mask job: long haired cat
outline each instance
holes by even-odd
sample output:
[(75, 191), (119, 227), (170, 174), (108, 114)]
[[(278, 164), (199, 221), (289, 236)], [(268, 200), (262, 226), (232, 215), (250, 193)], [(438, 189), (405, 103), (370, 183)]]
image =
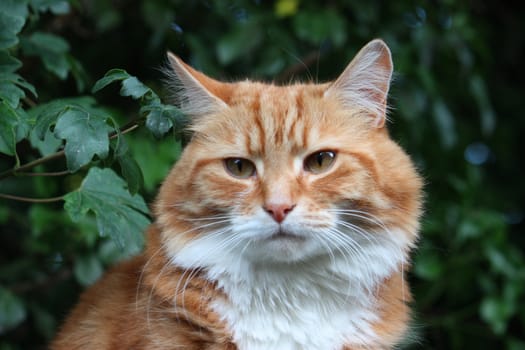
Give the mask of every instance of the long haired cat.
[(404, 276), (418, 233), (420, 210), (421, 182), (408, 156), (391, 140), (385, 127), (387, 98), (392, 71), (391, 53), (383, 41), (375, 39), (362, 49), (337, 80), (324, 84), (299, 84), (280, 86), (250, 81), (223, 83), (206, 76), (169, 54), (179, 107), (191, 118), (191, 140), (162, 186), (154, 206), (155, 221), (147, 231), (147, 248), (143, 254), (115, 267), (85, 293), (52, 344), (51, 349), (138, 349), (343, 350), (392, 348), (402, 340), (407, 330), (410, 295)]

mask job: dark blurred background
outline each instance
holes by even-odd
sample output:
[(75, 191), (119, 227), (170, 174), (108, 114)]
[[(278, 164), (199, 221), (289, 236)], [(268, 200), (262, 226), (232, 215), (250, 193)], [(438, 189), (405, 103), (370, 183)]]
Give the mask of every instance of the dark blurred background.
[[(166, 64), (166, 51), (171, 50), (193, 66), (214, 77), (229, 80), (248, 77), (282, 83), (296, 80), (326, 81), (337, 77), (360, 47), (373, 38), (383, 38), (392, 50), (396, 74), (391, 93), (390, 131), (414, 159), (426, 183), (426, 205), (419, 247), (415, 253), (410, 281), (415, 295), (413, 335), (406, 349), (525, 349), (525, 244), (524, 225), (525, 195), (523, 157), (525, 146), (523, 109), (525, 97), (525, 10), (500, 1), (396, 1), (228, 0), (224, 1), (116, 0), (32, 1), (2, 0), (4, 6), (29, 6), (19, 44), (9, 50), (24, 63), (19, 73), (38, 89), (37, 105), (57, 98), (90, 95), (92, 84), (111, 68), (121, 68), (138, 77), (160, 95), (168, 97), (159, 68)], [(43, 349), (82, 289), (101, 275), (103, 269), (124, 254), (108, 240), (98, 237), (94, 221), (87, 219), (75, 224), (64, 214), (62, 203), (30, 204), (0, 199), (0, 349)], [(126, 139), (144, 174), (145, 186), (140, 192), (150, 204), (159, 184), (181, 149), (170, 136), (160, 141), (139, 129)], [(58, 178), (2, 179), (0, 186), (43, 197), (57, 195), (78, 184), (78, 174)], [(94, 96), (122, 124), (138, 115), (137, 103), (119, 96), (117, 85)], [(33, 33), (51, 33), (69, 43), (65, 48), (50, 44), (58, 52), (67, 52), (70, 61), (47, 60), (32, 53), (30, 43), (39, 44)], [(31, 160), (35, 151), (23, 142), (17, 149), (22, 160)], [(0, 171), (13, 165), (5, 156), (0, 159)]]

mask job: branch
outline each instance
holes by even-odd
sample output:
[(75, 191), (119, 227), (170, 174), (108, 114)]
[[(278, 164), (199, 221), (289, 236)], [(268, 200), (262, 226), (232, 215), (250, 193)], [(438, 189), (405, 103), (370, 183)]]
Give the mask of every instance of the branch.
[(13, 195), (5, 194), (0, 193), (0, 198), (8, 199), (13, 200), (25, 202), (36, 203), (50, 203), (55, 202), (62, 201), (64, 196), (55, 197), (47, 198), (36, 198), (22, 197)]
[[(62, 150), (48, 156), (40, 158), (36, 160), (23, 165), (19, 167), (13, 168), (0, 173), (0, 180), (20, 173), (21, 175), (28, 176), (58, 176), (67, 175), (69, 171), (58, 172), (54, 173), (24, 173), (25, 170), (28, 170), (36, 166), (64, 156), (65, 152)], [(142, 118), (139, 118), (130, 122), (125, 125), (119, 135), (124, 135), (134, 130), (140, 126), (140, 122)], [(119, 133), (118, 132), (114, 132), (109, 135), (110, 140), (118, 137)]]

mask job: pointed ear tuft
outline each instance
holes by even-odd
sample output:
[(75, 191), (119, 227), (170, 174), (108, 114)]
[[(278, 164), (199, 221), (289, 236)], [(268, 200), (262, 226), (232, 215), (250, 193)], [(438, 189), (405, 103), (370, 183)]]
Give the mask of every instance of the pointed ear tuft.
[(343, 104), (351, 108), (360, 108), (366, 113), (372, 116), (373, 125), (377, 127), (381, 127), (385, 124), (387, 108), (387, 98), (393, 69), (393, 65), (390, 51), (387, 45), (381, 39), (375, 39), (363, 47), (339, 77), (325, 92), (325, 96), (335, 96), (341, 100)]
[(192, 68), (171, 52), (167, 53), (170, 66), (166, 71), (168, 78), (168, 83), (174, 90), (176, 103), (183, 113), (191, 117), (196, 117), (214, 113), (228, 107), (225, 98), (229, 89), (229, 84), (219, 82)]

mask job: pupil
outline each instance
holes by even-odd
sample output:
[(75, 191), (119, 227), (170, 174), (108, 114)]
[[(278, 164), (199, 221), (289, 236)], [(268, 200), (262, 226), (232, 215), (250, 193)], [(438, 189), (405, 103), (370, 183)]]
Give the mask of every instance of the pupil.
[(242, 161), (240, 159), (236, 159), (238, 160), (235, 160), (235, 163), (237, 167), (239, 173), (243, 172), (242, 171)]

